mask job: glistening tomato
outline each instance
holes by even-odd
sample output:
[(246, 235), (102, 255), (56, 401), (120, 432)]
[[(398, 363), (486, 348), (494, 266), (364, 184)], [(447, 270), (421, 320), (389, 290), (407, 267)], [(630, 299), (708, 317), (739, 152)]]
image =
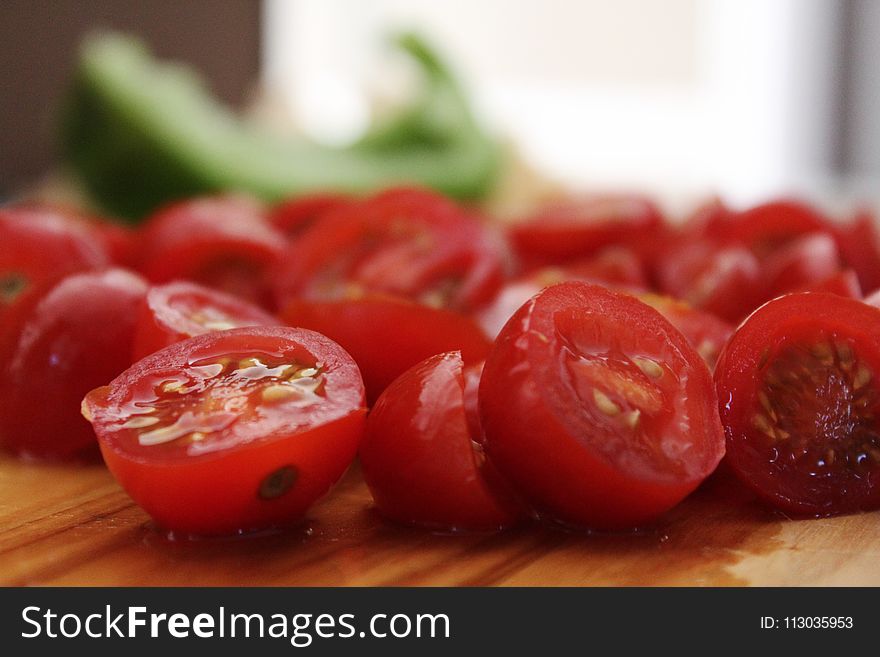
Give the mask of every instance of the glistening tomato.
[(653, 309), (634, 298), (585, 283), (569, 282), (549, 287), (527, 302), (504, 327), (484, 367), (478, 396), (488, 458), (518, 493), (542, 516), (568, 525), (606, 529), (627, 528), (651, 522), (684, 498), (716, 467), (725, 450), (711, 375), (702, 359), (679, 331)]
[(53, 285), (35, 289), (12, 308), (0, 327), (0, 443), (8, 449), (26, 455), (43, 458), (69, 458), (94, 450), (95, 438), (89, 426), (79, 415), (79, 405), (83, 395), (96, 386), (104, 384), (130, 365), (137, 308), (146, 293), (147, 285), (141, 278), (123, 270), (113, 270), (74, 274)]
[(880, 410), (880, 309), (843, 297), (818, 292), (786, 295), (761, 306), (735, 333), (719, 359), (715, 375), (727, 445), (728, 462), (738, 477), (769, 503), (790, 513), (821, 515), (880, 508), (880, 425), (877, 418)]
[(280, 323), (275, 318), (256, 306), (236, 297), (190, 282), (178, 281), (163, 285), (151, 287), (140, 307), (134, 343), (134, 355), (133, 360), (137, 360), (166, 346), (194, 336), (213, 331), (252, 326), (271, 326)]
[(110, 383), (87, 394), (82, 411), (94, 426), (107, 465), (125, 489), (162, 527), (182, 534), (215, 535), (287, 525), (300, 520), (312, 503), (327, 492), (353, 461), (363, 432), (365, 416), (363, 383), (354, 361), (342, 348), (322, 335), (306, 330), (280, 327), (255, 327), (205, 334), (170, 346), (138, 362)]
[(494, 530), (510, 525), (520, 517), (520, 511), (501, 490), (493, 490), (482, 472), (485, 462), (479, 436), (468, 421), (465, 394), (476, 395), (476, 388), (466, 389), (461, 353), (451, 352), (436, 355), (420, 363), (392, 383), (379, 398), (369, 416), (366, 435), (359, 452), (364, 476), (380, 512), (393, 520), (440, 530)]

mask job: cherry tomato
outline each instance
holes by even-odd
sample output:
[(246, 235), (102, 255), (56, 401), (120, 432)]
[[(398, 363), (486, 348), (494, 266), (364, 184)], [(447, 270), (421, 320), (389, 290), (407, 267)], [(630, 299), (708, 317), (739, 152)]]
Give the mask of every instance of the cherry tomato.
[(504, 278), (505, 256), (503, 246), (489, 230), (449, 200), (432, 192), (416, 189), (393, 189), (325, 215), (290, 246), (277, 279), (277, 296), (280, 306), (297, 297), (331, 300), (357, 293), (379, 293), (404, 297), (427, 305), (465, 311), (490, 301)]
[(103, 244), (113, 263), (121, 267), (137, 267), (139, 258), (139, 233), (131, 227), (105, 220), (98, 219), (92, 221), (91, 228), (98, 238), (99, 242)]
[(432, 308), (405, 300), (386, 296), (371, 295), (366, 297), (332, 301), (293, 300), (281, 313), (282, 320), (287, 324), (311, 329), (324, 334), (340, 343), (354, 358), (362, 372), (369, 400), (373, 402), (389, 384), (404, 372), (429, 356), (452, 350), (460, 350), (466, 363), (474, 363), (484, 359), (490, 348), (490, 342), (476, 323), (468, 317), (447, 310)]
[(731, 323), (737, 323), (765, 299), (765, 293), (762, 285), (761, 266), (756, 256), (744, 247), (732, 246), (721, 247), (709, 242), (701, 241), (680, 247), (659, 264), (657, 273), (661, 289), (664, 293), (680, 299), (694, 307), (711, 313)]
[(0, 316), (31, 286), (58, 280), (68, 274), (108, 266), (110, 259), (105, 249), (95, 241), (82, 224), (53, 209), (42, 207), (0, 207)]
[(715, 364), (720, 353), (733, 331), (733, 327), (729, 324), (711, 314), (698, 310), (679, 300), (654, 294), (643, 293), (636, 295), (639, 299), (659, 312), (675, 327), (683, 334), (704, 360), (711, 370)]
[(141, 254), (141, 270), (151, 282), (162, 283), (181, 279), (190, 280), (236, 295), (263, 306), (272, 306), (267, 274), (281, 256), (285, 242), (284, 236), (269, 225), (260, 205), (244, 197), (204, 197), (177, 203), (159, 211), (149, 218), (143, 229), (143, 250)]
[(794, 239), (789, 243), (768, 255), (762, 264), (768, 299), (774, 297), (819, 283), (833, 276), (840, 270), (841, 262), (834, 238), (829, 233), (812, 233)]
[(827, 218), (814, 208), (802, 202), (786, 199), (766, 203), (729, 216), (727, 220), (715, 223), (716, 233), (715, 237), (728, 242), (734, 242), (745, 245), (760, 257), (765, 255), (797, 238), (813, 233), (830, 231), (830, 224)]
[(141, 305), (134, 342), (134, 360), (138, 360), (164, 347), (197, 335), (213, 331), (252, 326), (271, 326), (280, 323), (275, 318), (256, 306), (236, 297), (194, 283), (178, 281), (163, 285), (151, 287)]
[(863, 295), (861, 287), (859, 283), (858, 277), (854, 271), (850, 269), (845, 269), (834, 274), (822, 280), (810, 283), (794, 291), (801, 292), (825, 292), (855, 299), (861, 299)]
[(880, 236), (877, 229), (875, 216), (869, 209), (862, 209), (856, 215), (853, 221), (847, 225), (840, 227), (837, 232), (838, 244), (843, 261), (857, 273), (861, 285), (864, 290), (872, 290), (880, 287)]
[(168, 347), (141, 360), (105, 386), (91, 391), (83, 402), (83, 412), (92, 422), (107, 466), (130, 495), (163, 528), (187, 535), (217, 535), (287, 525), (300, 520), (312, 503), (327, 492), (353, 461), (364, 429), (364, 389), (357, 367), (345, 351), (323, 336), (310, 331), (281, 327), (252, 327), (200, 335)]
[(722, 421), (726, 432), (728, 463), (740, 479), (771, 505), (791, 513), (821, 515), (880, 508), (880, 387), (876, 376), (880, 369), (880, 309), (844, 297), (819, 293), (786, 294), (760, 307), (735, 333), (719, 359), (715, 374)]
[(322, 216), (330, 212), (343, 207), (352, 202), (351, 198), (344, 195), (332, 193), (322, 193), (295, 197), (282, 202), (275, 206), (269, 214), (269, 220), (272, 225), (289, 238), (293, 238), (301, 234)]
[(626, 247), (612, 246), (602, 250), (592, 257), (587, 259), (571, 261), (565, 265), (565, 270), (571, 275), (579, 279), (617, 286), (635, 288), (647, 288), (648, 282), (642, 260), (634, 251)]
[(663, 216), (655, 204), (644, 198), (632, 195), (608, 195), (559, 202), (549, 205), (528, 220), (513, 225), (509, 230), (509, 236), (517, 254), (528, 268), (561, 264), (574, 259), (592, 255), (609, 245), (626, 245), (641, 253), (647, 250), (663, 231), (664, 225)]
[(457, 351), (434, 356), (418, 364), (392, 383), (379, 398), (369, 415), (366, 434), (359, 453), (365, 480), (381, 513), (396, 521), (442, 530), (494, 530), (510, 525), (520, 517), (517, 506), (491, 489), (481, 472), (485, 457), (467, 419), (464, 398), (466, 389), (461, 356)]
[(581, 282), (566, 282), (547, 288), (523, 306), (502, 330), (486, 363), (479, 388), (479, 405), (488, 458), (513, 487), (542, 516), (568, 525), (606, 529), (632, 527), (651, 522), (694, 490), (715, 468), (725, 451), (713, 382), (706, 365), (684, 336), (656, 311), (633, 297)]
[(79, 405), (83, 395), (91, 389), (106, 382), (130, 365), (137, 308), (146, 293), (147, 285), (140, 277), (123, 270), (112, 269), (103, 271), (79, 273), (28, 294), (5, 316), (0, 336), (0, 444), (19, 454), (42, 458), (72, 458), (94, 449), (95, 437), (89, 426), (79, 415)]

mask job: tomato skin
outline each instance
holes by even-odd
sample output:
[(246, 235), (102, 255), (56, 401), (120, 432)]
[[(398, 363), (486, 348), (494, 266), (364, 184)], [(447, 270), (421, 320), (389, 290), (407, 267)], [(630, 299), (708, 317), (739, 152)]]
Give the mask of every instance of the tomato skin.
[[(151, 287), (140, 306), (134, 341), (133, 360), (138, 360), (171, 344), (214, 330), (223, 330), (248, 326), (270, 326), (278, 324), (277, 319), (256, 306), (236, 297), (193, 283), (182, 281), (176, 281), (163, 285)], [(218, 325), (213, 328), (193, 317), (194, 313), (211, 314), (219, 319)]]
[[(740, 480), (767, 503), (788, 513), (817, 516), (880, 508), (880, 463), (876, 462), (859, 472), (804, 472), (792, 461), (783, 458), (779, 452), (792, 438), (788, 438), (775, 449), (760, 433), (753, 416), (763, 408), (758, 397), (758, 387), (786, 345), (795, 345), (802, 355), (800, 366), (806, 368), (813, 340), (818, 335), (831, 335), (836, 340), (849, 340), (856, 358), (874, 368), (880, 366), (880, 310), (856, 300), (830, 294), (808, 292), (786, 295), (770, 301), (754, 312), (737, 330), (722, 353), (715, 371), (715, 380), (727, 445), (727, 462)], [(802, 397), (800, 410), (805, 425), (821, 432), (842, 422), (847, 424), (859, 420), (859, 410), (843, 398), (833, 402), (835, 410), (829, 413), (809, 410), (836, 392), (817, 381), (814, 393)], [(804, 433), (808, 447), (840, 449), (827, 433), (810, 436)], [(775, 398), (769, 398), (768, 404), (776, 404)]]
[(836, 295), (856, 299), (862, 299), (863, 295), (857, 274), (852, 269), (844, 269), (824, 279), (807, 284), (793, 291), (798, 292), (825, 292)]
[(861, 285), (864, 290), (873, 290), (880, 287), (880, 235), (878, 231), (876, 218), (871, 210), (864, 208), (857, 212), (852, 221), (848, 224), (837, 228), (836, 235), (839, 249), (844, 262), (857, 273)]
[[(485, 365), (479, 391), (479, 406), (488, 458), (514, 489), (543, 517), (571, 526), (604, 529), (630, 528), (652, 521), (683, 499), (713, 470), (723, 455), (724, 444), (711, 377), (701, 358), (674, 327), (654, 310), (634, 298), (585, 283), (569, 282), (547, 288), (523, 306), (502, 330)], [(639, 460), (640, 466), (627, 465), (621, 452), (611, 458), (601, 445), (600, 430), (586, 418), (561, 369), (559, 353), (566, 341), (560, 318), (573, 311), (578, 314), (575, 322), (585, 333), (596, 332), (610, 320), (617, 327), (625, 325), (639, 332), (638, 338), (613, 330), (617, 339), (641, 351), (649, 342), (654, 350), (673, 350), (686, 375), (682, 396), (689, 410), (689, 434), (681, 438), (692, 442), (687, 463), (681, 461), (682, 473), (665, 473)]]
[(351, 197), (334, 193), (318, 193), (290, 198), (274, 206), (269, 215), (269, 222), (277, 229), (289, 238), (294, 238), (306, 230), (322, 216), (345, 206), (354, 201)]
[(57, 209), (40, 206), (0, 206), (0, 315), (29, 287), (56, 281), (69, 274), (105, 267), (110, 264), (110, 257), (102, 245), (96, 242), (84, 225)]
[(725, 242), (733, 242), (745, 245), (760, 257), (796, 239), (812, 233), (829, 232), (831, 228), (828, 218), (810, 205), (791, 199), (779, 199), (759, 205), (738, 213), (731, 214), (726, 221), (715, 222), (715, 236)]
[(476, 531), (497, 530), (515, 523), (520, 515), (516, 507), (490, 490), (480, 471), (481, 451), (475, 451), (475, 438), (469, 426), (464, 405), (465, 387), (461, 355), (455, 351), (434, 356), (418, 364), (393, 382), (378, 399), (368, 418), (366, 435), (359, 451), (364, 477), (380, 512), (385, 516), (399, 522), (445, 531), (471, 530)]
[(143, 248), (140, 258), (140, 272), (153, 283), (163, 283), (175, 280), (190, 280), (234, 294), (265, 307), (273, 307), (269, 288), (268, 273), (278, 262), (286, 242), (284, 236), (268, 224), (262, 206), (245, 197), (220, 196), (196, 198), (170, 205), (150, 216), (142, 229)]
[[(127, 492), (161, 527), (183, 535), (224, 535), (293, 524), (300, 521), (310, 506), (336, 483), (354, 459), (365, 425), (364, 388), (355, 364), (339, 346), (315, 332), (284, 327), (252, 327), (200, 335), (168, 347), (136, 363), (108, 385), (92, 391), (84, 400), (108, 467)], [(130, 415), (127, 405), (135, 391), (204, 358), (244, 352), (283, 355), (320, 364), (326, 369), (326, 400), (313, 409), (298, 410), (262, 408), (257, 420), (245, 417), (222, 431), (222, 445), (217, 449), (196, 451), (186, 446), (141, 446), (120, 426)], [(291, 488), (273, 499), (260, 495), (267, 477), (286, 467), (296, 474)]]
[(388, 385), (407, 370), (426, 358), (445, 351), (460, 350), (466, 364), (479, 362), (485, 358), (491, 345), (488, 339), (476, 323), (468, 317), (447, 310), (432, 308), (402, 299), (379, 295), (371, 295), (360, 298), (332, 301), (314, 301), (306, 299), (296, 299), (290, 302), (279, 316), (286, 324), (316, 330), (336, 341), (351, 354), (360, 367), (366, 387), (368, 400), (374, 401)]
[(832, 277), (840, 270), (841, 263), (834, 237), (827, 233), (812, 233), (797, 238), (767, 256), (762, 265), (764, 271), (763, 276), (768, 292), (768, 299), (816, 284)]
[(22, 455), (45, 459), (65, 459), (77, 457), (95, 449), (94, 433), (78, 412), (83, 394), (104, 383), (130, 365), (137, 306), (146, 294), (147, 284), (139, 277), (124, 270), (109, 270), (75, 274), (31, 293), (5, 318), (0, 334), (0, 355), (3, 363), (0, 375), (0, 441), (5, 448)]
[(429, 305), (466, 312), (490, 300), (502, 283), (508, 264), (506, 246), (494, 232), (453, 202), (433, 192), (416, 188), (391, 189), (324, 215), (289, 246), (285, 257), (275, 276), (276, 299), (280, 308), (292, 299), (303, 297), (318, 300), (332, 300), (345, 297), (354, 290), (363, 294), (385, 294), (398, 296)]

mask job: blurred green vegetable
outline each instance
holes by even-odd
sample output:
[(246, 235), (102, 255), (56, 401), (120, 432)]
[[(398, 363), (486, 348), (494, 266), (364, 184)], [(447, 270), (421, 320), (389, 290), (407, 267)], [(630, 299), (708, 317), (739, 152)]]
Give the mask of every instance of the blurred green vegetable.
[(282, 139), (242, 120), (216, 102), (191, 70), (179, 66), (157, 63), (139, 42), (119, 35), (104, 35), (85, 42), (64, 115), (61, 136), (66, 158), (95, 200), (110, 212), (136, 220), (167, 200), (224, 190), (245, 191), (270, 201), (315, 190), (334, 190), (357, 193), (406, 182), (419, 183), (458, 198), (478, 198), (489, 192), (499, 165), (499, 149), (477, 125), (459, 85), (443, 63), (416, 35), (404, 35), (395, 42), (418, 63), (425, 80), (420, 94), (404, 110), (373, 127), (359, 142), (348, 148), (330, 148), (303, 140)]

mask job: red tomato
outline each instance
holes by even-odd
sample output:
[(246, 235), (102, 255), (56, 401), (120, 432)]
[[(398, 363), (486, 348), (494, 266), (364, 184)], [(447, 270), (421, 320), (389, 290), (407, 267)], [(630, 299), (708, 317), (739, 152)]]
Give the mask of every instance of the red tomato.
[(91, 389), (106, 382), (130, 365), (137, 307), (146, 293), (147, 285), (140, 277), (123, 270), (111, 270), (73, 274), (54, 285), (31, 292), (8, 313), (0, 331), (0, 441), (6, 448), (24, 455), (43, 458), (71, 458), (95, 447), (94, 433), (79, 415), (79, 405), (83, 395)]
[(861, 209), (850, 224), (840, 227), (837, 232), (838, 244), (843, 261), (857, 273), (862, 288), (866, 290), (872, 290), (880, 287), (880, 236), (877, 229), (875, 216), (869, 209)]
[(0, 315), (30, 286), (55, 281), (71, 273), (103, 267), (109, 264), (110, 260), (106, 250), (96, 242), (82, 224), (53, 209), (41, 207), (10, 207), (0, 207)]
[(880, 388), (876, 375), (880, 370), (880, 310), (858, 301), (828, 294), (805, 293), (783, 296), (762, 306), (737, 330), (720, 357), (715, 375), (723, 425), (726, 433), (728, 462), (741, 480), (771, 504), (787, 512), (820, 515), (880, 508), (880, 427), (877, 416), (880, 405)]
[(264, 306), (271, 305), (267, 274), (281, 256), (285, 242), (284, 236), (267, 223), (261, 206), (245, 197), (204, 197), (177, 203), (159, 211), (149, 218), (143, 229), (143, 250), (141, 254), (141, 270), (150, 281), (160, 283), (181, 279), (191, 280), (241, 297)]
[(103, 244), (113, 263), (122, 267), (136, 267), (139, 259), (139, 235), (133, 228), (101, 219), (91, 222), (91, 229), (96, 234), (99, 241)]
[(715, 223), (716, 237), (724, 241), (744, 244), (759, 256), (765, 255), (795, 239), (811, 233), (826, 232), (830, 230), (828, 218), (810, 206), (798, 201), (784, 199), (766, 203), (732, 215), (725, 221)]
[(364, 298), (330, 301), (293, 300), (282, 312), (281, 317), (286, 324), (312, 329), (324, 334), (337, 341), (354, 357), (363, 375), (369, 400), (373, 402), (389, 384), (407, 370), (426, 358), (445, 351), (460, 350), (466, 363), (474, 363), (484, 359), (490, 348), (490, 342), (474, 321), (467, 317), (447, 310), (432, 308), (397, 298), (373, 295)]
[(284, 201), (274, 207), (269, 214), (270, 223), (289, 238), (293, 238), (301, 234), (323, 215), (343, 207), (354, 201), (351, 197), (334, 193), (322, 193), (295, 197)]
[(353, 292), (389, 294), (404, 297), (427, 305), (458, 310), (469, 310), (491, 299), (503, 281), (505, 265), (503, 245), (481, 224), (449, 200), (432, 192), (415, 189), (393, 189), (325, 215), (300, 237), (292, 242), (277, 277), (277, 299), (281, 307), (296, 297), (327, 300), (348, 296)]
[(528, 268), (561, 264), (573, 259), (589, 256), (610, 245), (626, 245), (643, 254), (664, 230), (664, 219), (656, 205), (644, 198), (632, 195), (608, 195), (558, 202), (547, 206), (533, 217), (510, 227), (509, 236), (516, 252)]
[(694, 307), (711, 313), (731, 323), (737, 323), (765, 298), (761, 280), (761, 267), (757, 258), (746, 248), (734, 246), (719, 247), (709, 242), (702, 241), (684, 246), (671, 254), (659, 264), (657, 273), (661, 289), (664, 293), (680, 299)]
[(698, 310), (679, 300), (658, 295), (648, 293), (636, 295), (639, 299), (659, 312), (676, 328), (683, 334), (712, 370), (722, 349), (733, 332), (733, 327), (729, 324), (711, 314)]
[(106, 386), (91, 391), (83, 402), (83, 412), (93, 424), (106, 464), (124, 488), (163, 528), (189, 535), (228, 534), (290, 524), (301, 519), (311, 504), (329, 490), (353, 461), (365, 426), (364, 389), (357, 367), (345, 351), (324, 336), (305, 330), (280, 327), (253, 327), (201, 335), (168, 347), (141, 360)]
[(806, 287), (813, 284), (817, 284), (833, 276), (840, 270), (841, 262), (834, 238), (828, 233), (812, 233), (794, 239), (786, 245), (769, 254), (762, 264), (768, 299)]
[(850, 269), (845, 269), (834, 274), (822, 280), (810, 283), (796, 290), (798, 292), (825, 292), (851, 298), (858, 299), (862, 299), (862, 290), (856, 273)]
[(564, 268), (572, 277), (593, 282), (633, 288), (647, 288), (648, 282), (642, 260), (629, 248), (617, 246), (613, 246), (603, 249), (591, 258), (569, 262)]
[(702, 359), (679, 331), (653, 309), (630, 296), (578, 281), (550, 286), (524, 305), (503, 329), (485, 365), (479, 391), (479, 404), (488, 458), (514, 488), (540, 515), (568, 525), (606, 529), (631, 527), (650, 522), (679, 502), (716, 468), (725, 448), (711, 376)]
[(278, 320), (261, 309), (236, 297), (193, 283), (178, 281), (150, 288), (140, 308), (134, 343), (134, 360), (138, 360), (164, 347), (194, 336), (214, 331), (251, 326), (270, 326), (279, 324)]
[(880, 308), (880, 289), (879, 289), (866, 296), (862, 301), (867, 304), (875, 307)]
[(365, 480), (381, 513), (396, 521), (441, 530), (495, 530), (511, 525), (520, 517), (517, 506), (491, 488), (481, 473), (485, 458), (477, 436), (473, 434), (466, 415), (463, 363), (459, 352), (449, 352), (434, 356), (420, 363), (393, 382), (381, 395), (369, 415), (366, 434), (359, 453)]

